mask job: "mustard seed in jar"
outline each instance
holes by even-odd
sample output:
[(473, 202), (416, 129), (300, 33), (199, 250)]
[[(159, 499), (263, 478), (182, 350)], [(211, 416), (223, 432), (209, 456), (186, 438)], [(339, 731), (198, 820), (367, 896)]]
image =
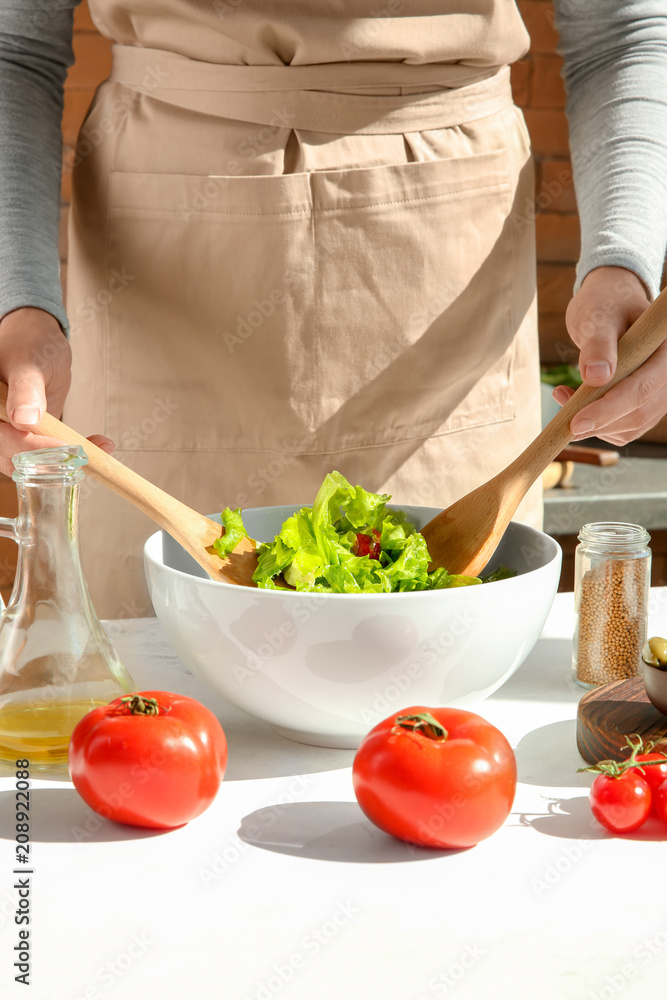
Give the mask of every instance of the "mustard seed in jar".
[(573, 644), (573, 675), (576, 682), (589, 689), (610, 682), (634, 676), (639, 673), (643, 645), (646, 640), (651, 558), (649, 533), (642, 526), (615, 522), (585, 524), (579, 534), (579, 544), (575, 552), (575, 605), (576, 621)]

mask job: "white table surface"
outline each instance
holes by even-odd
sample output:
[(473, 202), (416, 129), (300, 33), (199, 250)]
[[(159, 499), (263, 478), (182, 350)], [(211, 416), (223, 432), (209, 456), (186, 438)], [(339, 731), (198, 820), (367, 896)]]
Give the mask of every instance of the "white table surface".
[[(38, 1000), (274, 1000), (423, 1000), (440, 997), (528, 1000), (612, 1000), (664, 996), (667, 977), (667, 830), (653, 820), (635, 835), (611, 838), (591, 817), (586, 794), (593, 776), (576, 773), (575, 717), (580, 691), (569, 678), (573, 596), (559, 594), (538, 644), (516, 675), (477, 709), (505, 733), (516, 750), (520, 779), (513, 809), (503, 829), (469, 851), (442, 852), (412, 848), (376, 830), (357, 808), (351, 782), (352, 751), (317, 749), (289, 742), (213, 695), (184, 669), (153, 618), (107, 624), (111, 637), (139, 687), (179, 691), (207, 703), (222, 721), (229, 743), (229, 769), (217, 799), (206, 813), (185, 827), (171, 832), (142, 831), (98, 819), (63, 776), (35, 776), (32, 784), (31, 987), (14, 983), (15, 908), (14, 782), (7, 768), (0, 777), (0, 995)], [(667, 587), (652, 592), (651, 634), (667, 632)]]

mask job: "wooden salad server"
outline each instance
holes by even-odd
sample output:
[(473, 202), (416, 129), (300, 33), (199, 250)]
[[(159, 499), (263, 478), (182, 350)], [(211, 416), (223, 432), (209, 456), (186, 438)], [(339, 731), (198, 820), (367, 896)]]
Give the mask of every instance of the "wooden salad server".
[[(257, 565), (255, 542), (245, 537), (230, 555), (223, 558), (206, 550), (221, 533), (220, 524), (195, 511), (149, 482), (47, 412), (35, 432), (60, 440), (69, 445), (81, 445), (89, 459), (85, 469), (86, 473), (137, 507), (166, 531), (188, 552), (213, 580), (245, 586), (254, 586), (252, 575)], [(0, 419), (8, 422), (6, 408), (7, 386), (0, 382)]]
[(443, 566), (451, 573), (478, 576), (494, 552), (518, 506), (530, 487), (559, 453), (573, 438), (569, 425), (574, 416), (588, 404), (600, 398), (613, 386), (641, 365), (660, 346), (667, 335), (667, 289), (665, 289), (619, 340), (617, 369), (612, 381), (601, 387), (592, 387), (582, 384), (536, 438), (506, 469), (441, 512), (422, 529), (432, 560), (432, 568)]

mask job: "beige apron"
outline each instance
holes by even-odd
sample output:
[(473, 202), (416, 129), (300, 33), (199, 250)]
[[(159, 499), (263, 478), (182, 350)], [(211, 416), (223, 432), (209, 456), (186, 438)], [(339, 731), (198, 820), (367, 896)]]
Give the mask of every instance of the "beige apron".
[[(348, 60), (318, 65), (227, 65), (168, 50), (163, 10), (161, 31), (149, 47), (115, 44), (112, 77), (101, 87), (81, 133), (71, 216), (68, 312), (73, 326), (74, 381), (65, 416), (82, 433), (104, 432), (116, 441), (118, 458), (196, 509), (209, 514), (224, 507), (311, 502), (324, 473), (337, 468), (353, 482), (392, 493), (396, 501), (444, 506), (504, 467), (539, 429), (531, 161), (525, 124), (512, 102), (507, 67), (474, 65), (466, 70), (446, 64), (409, 65)], [(155, 526), (104, 488), (89, 484), (81, 500), (81, 529), (85, 568), (96, 607), (104, 618), (151, 613), (143, 577), (142, 542)], [(541, 506), (537, 488), (523, 505), (523, 518), (539, 524)]]

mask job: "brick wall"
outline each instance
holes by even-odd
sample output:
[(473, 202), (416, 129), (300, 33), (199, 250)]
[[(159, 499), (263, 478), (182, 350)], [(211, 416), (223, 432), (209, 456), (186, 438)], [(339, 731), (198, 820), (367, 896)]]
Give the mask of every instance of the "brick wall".
[[(516, 103), (523, 108), (531, 138), (536, 168), (536, 197), (535, 201), (540, 352), (543, 363), (550, 364), (576, 360), (578, 352), (567, 335), (563, 315), (571, 296), (579, 250), (579, 226), (569, 158), (567, 121), (564, 113), (565, 93), (560, 73), (562, 61), (556, 51), (558, 37), (554, 25), (552, 0), (516, 0), (531, 38), (531, 47), (527, 56), (512, 67), (512, 84)], [(662, 444), (667, 443), (667, 416), (642, 436), (642, 441)], [(662, 284), (667, 282), (667, 263)]]
[(565, 332), (564, 312), (572, 293), (575, 266), (579, 250), (579, 227), (570, 169), (567, 121), (564, 113), (565, 93), (560, 73), (562, 61), (556, 50), (558, 37), (554, 25), (554, 12), (551, 0), (517, 0), (531, 39), (530, 53), (512, 68), (512, 82), (516, 104), (523, 108), (532, 143), (536, 169), (536, 220), (540, 346), (542, 360), (546, 363), (560, 363), (571, 344)]

